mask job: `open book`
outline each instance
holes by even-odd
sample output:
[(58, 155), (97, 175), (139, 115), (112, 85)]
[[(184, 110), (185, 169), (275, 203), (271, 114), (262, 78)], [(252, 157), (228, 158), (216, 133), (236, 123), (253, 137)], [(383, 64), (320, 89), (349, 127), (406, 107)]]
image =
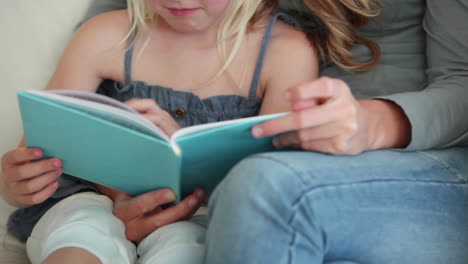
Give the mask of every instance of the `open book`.
[(284, 113), (239, 119), (193, 126), (181, 129), (170, 138), (157, 126), (123, 103), (108, 97), (94, 93), (66, 90), (50, 90), (46, 91), (24, 91), (18, 93), (18, 97), (27, 146), (42, 148), (45, 157), (56, 157), (63, 160), (64, 173), (135, 195), (165, 187), (171, 188), (180, 200), (199, 186), (210, 193), (234, 164), (250, 154), (274, 150), (270, 138), (256, 139), (251, 136), (251, 128), (255, 124), (284, 115)]

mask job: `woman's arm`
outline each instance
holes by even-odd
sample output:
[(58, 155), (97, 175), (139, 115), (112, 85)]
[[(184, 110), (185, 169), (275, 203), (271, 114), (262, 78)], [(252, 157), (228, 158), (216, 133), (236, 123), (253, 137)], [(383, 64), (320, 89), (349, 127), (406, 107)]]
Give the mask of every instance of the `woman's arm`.
[(423, 91), (398, 94), (382, 97), (398, 104), (407, 116), (411, 124), (412, 134), (411, 142), (406, 149), (413, 150), (436, 148), (441, 148), (468, 143), (468, 123), (467, 119), (468, 111), (468, 31), (465, 27), (468, 23), (468, 1), (464, 0), (456, 1), (449, 1), (427, 0), (426, 13), (424, 21), (424, 28), (427, 34), (426, 40), (428, 65), (427, 74), (429, 83)]

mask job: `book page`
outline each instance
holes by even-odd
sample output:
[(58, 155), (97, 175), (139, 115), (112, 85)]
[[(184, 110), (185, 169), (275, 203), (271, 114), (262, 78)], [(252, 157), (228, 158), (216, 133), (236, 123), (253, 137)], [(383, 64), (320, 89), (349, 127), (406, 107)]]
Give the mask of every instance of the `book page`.
[(246, 123), (260, 123), (260, 122), (280, 117), (285, 115), (288, 113), (276, 113), (274, 114), (264, 115), (245, 118), (230, 120), (219, 122), (215, 122), (211, 123), (192, 126), (183, 128), (179, 130), (173, 134), (171, 140), (174, 141), (185, 136), (202, 132), (228, 126), (233, 126), (237, 124)]
[(162, 130), (147, 119), (123, 103), (109, 97), (89, 92), (61, 90), (35, 91), (27, 91), (27, 92), (47, 99), (52, 101), (92, 115), (137, 131), (147, 135), (160, 138), (169, 141), (168, 137)]
[(48, 94), (50, 91), (50, 93), (76, 98), (103, 104), (115, 107), (124, 110), (137, 114), (139, 113), (127, 105), (121, 102), (110, 97), (95, 93), (79, 91), (77, 90), (47, 90)]

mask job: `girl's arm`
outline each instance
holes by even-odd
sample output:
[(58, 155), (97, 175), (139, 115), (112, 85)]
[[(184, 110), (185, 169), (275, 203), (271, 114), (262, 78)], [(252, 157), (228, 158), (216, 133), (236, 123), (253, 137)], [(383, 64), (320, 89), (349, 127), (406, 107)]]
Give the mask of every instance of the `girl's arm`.
[(95, 92), (97, 88), (103, 79), (110, 78), (119, 80), (123, 80), (123, 71), (125, 46), (122, 42), (126, 35), (128, 28), (128, 19), (125, 11), (115, 11), (99, 15), (84, 24), (76, 33), (66, 48), (58, 64), (55, 72), (47, 85), (47, 89), (68, 89)]
[(279, 21), (275, 28), (265, 60), (265, 64), (260, 84), (264, 94), (263, 101), (260, 114), (265, 114), (291, 111), (292, 107), (290, 103), (285, 97), (285, 91), (289, 88), (318, 78), (318, 59), (315, 49), (303, 33), (295, 29), (280, 22)]
[[(114, 12), (99, 16), (85, 24), (76, 34), (65, 50), (55, 72), (47, 85), (47, 89), (73, 89), (87, 91), (95, 91), (102, 79), (113, 76), (112, 72), (120, 72), (112, 67), (121, 61), (118, 67), (123, 67), (123, 55), (112, 57), (119, 53), (117, 44), (124, 38), (127, 29), (124, 12)], [(2, 170), (0, 183), (3, 197), (10, 204), (17, 207), (26, 207), (43, 202), (53, 194), (58, 188), (57, 178), (63, 173), (61, 159), (53, 158), (36, 161), (43, 156), (42, 150), (35, 148), (27, 148), (23, 139), (16, 149), (8, 152), (2, 156), (1, 169)]]

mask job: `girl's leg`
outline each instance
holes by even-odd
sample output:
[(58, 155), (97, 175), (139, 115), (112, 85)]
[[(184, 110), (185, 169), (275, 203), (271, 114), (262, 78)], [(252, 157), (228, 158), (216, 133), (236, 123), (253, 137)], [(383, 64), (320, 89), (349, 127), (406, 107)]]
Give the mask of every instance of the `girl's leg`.
[[(43, 263), (75, 263), (67, 260), (74, 259), (82, 263), (125, 264), (135, 263), (136, 259), (136, 250), (134, 245), (126, 239), (124, 227), (123, 223), (114, 216), (112, 212), (112, 202), (108, 197), (92, 193), (80, 193), (71, 196), (61, 201), (52, 208), (39, 220), (27, 242), (27, 251), (32, 264)], [(90, 262), (83, 260), (90, 260)]]
[(140, 264), (202, 264), (205, 250), (205, 238), (207, 222), (207, 207), (202, 207), (197, 212), (189, 221), (181, 221), (159, 228), (143, 240), (138, 247), (138, 254), (140, 257), (137, 263)]
[(70, 264), (80, 264), (84, 263), (89, 264), (102, 264), (102, 262), (95, 256), (89, 252), (83, 249), (79, 248), (63, 248), (58, 250), (57, 250), (51, 254), (44, 260), (43, 264), (61, 264), (65, 263)]
[(462, 264), (468, 261), (468, 148), (455, 148), (446, 150), (421, 152), (376, 151), (353, 157), (343, 157), (303, 152), (281, 152), (257, 155), (243, 161), (234, 168), (215, 191), (210, 200), (210, 222), (207, 234), (207, 244), (206, 263), (364, 263), (437, 264), (441, 263)]

